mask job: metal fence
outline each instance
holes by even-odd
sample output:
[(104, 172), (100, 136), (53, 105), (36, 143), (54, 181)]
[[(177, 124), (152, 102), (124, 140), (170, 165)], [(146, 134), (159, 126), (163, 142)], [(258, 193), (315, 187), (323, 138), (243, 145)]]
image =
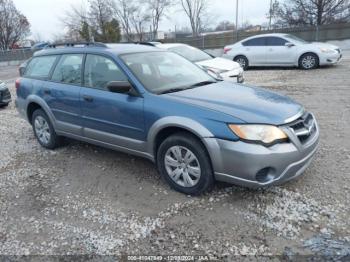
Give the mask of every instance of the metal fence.
[(197, 37), (177, 37), (173, 39), (167, 39), (163, 42), (171, 43), (174, 42), (183, 43), (203, 49), (211, 49), (222, 48), (227, 45), (232, 44), (236, 42), (251, 36), (260, 34), (273, 33), (287, 33), (292, 34), (303, 39), (307, 41), (318, 41), (339, 40), (350, 39), (350, 23), (343, 24), (336, 24), (319, 26), (317, 27), (313, 26), (293, 28), (283, 28), (271, 30), (263, 30), (250, 32), (241, 30), (238, 33), (238, 39), (235, 31), (218, 33), (211, 33)]
[(11, 50), (0, 50), (0, 62), (15, 61), (20, 61), (29, 59), (33, 55), (33, 51), (30, 49), (13, 49)]

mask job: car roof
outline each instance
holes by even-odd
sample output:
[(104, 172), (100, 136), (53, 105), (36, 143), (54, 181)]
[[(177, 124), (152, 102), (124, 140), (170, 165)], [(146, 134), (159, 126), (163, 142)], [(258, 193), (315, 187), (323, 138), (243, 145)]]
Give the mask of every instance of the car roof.
[(188, 45), (180, 43), (168, 43), (164, 44), (158, 44), (157, 46), (158, 48), (167, 49), (175, 47), (185, 46), (189, 46)]
[(239, 42), (241, 42), (252, 39), (262, 37), (267, 37), (276, 36), (283, 37), (289, 34), (285, 33), (270, 33), (268, 34), (260, 34), (249, 37), (244, 39)]
[(34, 56), (51, 55), (59, 54), (76, 53), (87, 53), (91, 52), (96, 53), (109, 53), (119, 55), (130, 53), (146, 52), (151, 51), (161, 51), (160, 49), (152, 46), (133, 44), (127, 43), (129, 44), (104, 44), (84, 46), (79, 45), (75, 47), (70, 46), (66, 47), (67, 46), (59, 47), (49, 47), (35, 53)]

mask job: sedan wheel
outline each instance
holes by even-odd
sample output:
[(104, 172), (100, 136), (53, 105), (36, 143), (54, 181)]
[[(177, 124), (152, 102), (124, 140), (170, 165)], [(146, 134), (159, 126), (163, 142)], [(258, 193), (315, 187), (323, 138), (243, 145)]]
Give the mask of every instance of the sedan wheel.
[(245, 70), (247, 70), (249, 65), (248, 60), (245, 56), (238, 56), (233, 60), (238, 63), (239, 63), (241, 67)]
[(199, 182), (201, 174), (201, 170), (199, 162), (197, 158), (194, 153), (187, 148), (182, 146), (174, 146), (169, 148), (166, 154), (164, 159), (166, 171), (169, 176), (174, 182), (180, 186), (185, 187), (193, 187)]
[(308, 54), (304, 54), (300, 59), (299, 64), (300, 68), (307, 70), (312, 69), (314, 69), (318, 67), (318, 58), (315, 54), (309, 53)]

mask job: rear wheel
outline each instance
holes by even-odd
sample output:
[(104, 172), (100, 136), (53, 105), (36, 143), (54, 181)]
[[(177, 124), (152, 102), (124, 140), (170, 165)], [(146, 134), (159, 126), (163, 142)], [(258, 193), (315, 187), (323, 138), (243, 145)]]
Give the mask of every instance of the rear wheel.
[(302, 55), (299, 60), (299, 66), (301, 69), (308, 70), (317, 68), (319, 65), (319, 59), (317, 55), (313, 53), (307, 53), (303, 55)]
[(214, 183), (213, 173), (209, 156), (201, 142), (194, 136), (187, 133), (179, 133), (169, 137), (163, 141), (158, 150), (157, 155), (157, 164), (159, 172), (162, 176), (173, 189), (186, 194), (194, 195), (198, 195), (210, 190)]
[(245, 56), (241, 55), (234, 58), (235, 63), (236, 62), (239, 63), (241, 67), (245, 70), (247, 70), (249, 66), (249, 62), (247, 58)]
[(60, 145), (61, 141), (61, 137), (58, 136), (55, 131), (50, 120), (46, 114), (42, 109), (39, 109), (35, 110), (32, 116), (32, 123), (34, 134), (41, 146), (48, 149), (54, 149)]

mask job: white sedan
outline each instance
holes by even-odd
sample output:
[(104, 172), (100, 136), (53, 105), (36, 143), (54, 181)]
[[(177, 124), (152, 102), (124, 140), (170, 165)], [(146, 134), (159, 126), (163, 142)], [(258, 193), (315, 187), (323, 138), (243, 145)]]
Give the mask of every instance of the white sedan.
[(329, 44), (316, 42), (307, 42), (295, 36), (288, 34), (265, 34), (251, 37), (231, 45), (225, 47), (223, 57), (230, 59), (239, 63), (245, 70), (250, 66), (295, 66), (304, 69), (313, 69), (323, 65), (330, 65), (338, 63), (342, 57), (341, 50), (337, 46)]
[(226, 59), (218, 57), (214, 57), (205, 52), (201, 50), (185, 44), (156, 44), (155, 46), (159, 48), (165, 49), (176, 53), (184, 57), (194, 63), (200, 66), (206, 70), (214, 76), (218, 76), (222, 79), (228, 81), (232, 81), (240, 83), (244, 83), (244, 77), (243, 70), (239, 63)]

